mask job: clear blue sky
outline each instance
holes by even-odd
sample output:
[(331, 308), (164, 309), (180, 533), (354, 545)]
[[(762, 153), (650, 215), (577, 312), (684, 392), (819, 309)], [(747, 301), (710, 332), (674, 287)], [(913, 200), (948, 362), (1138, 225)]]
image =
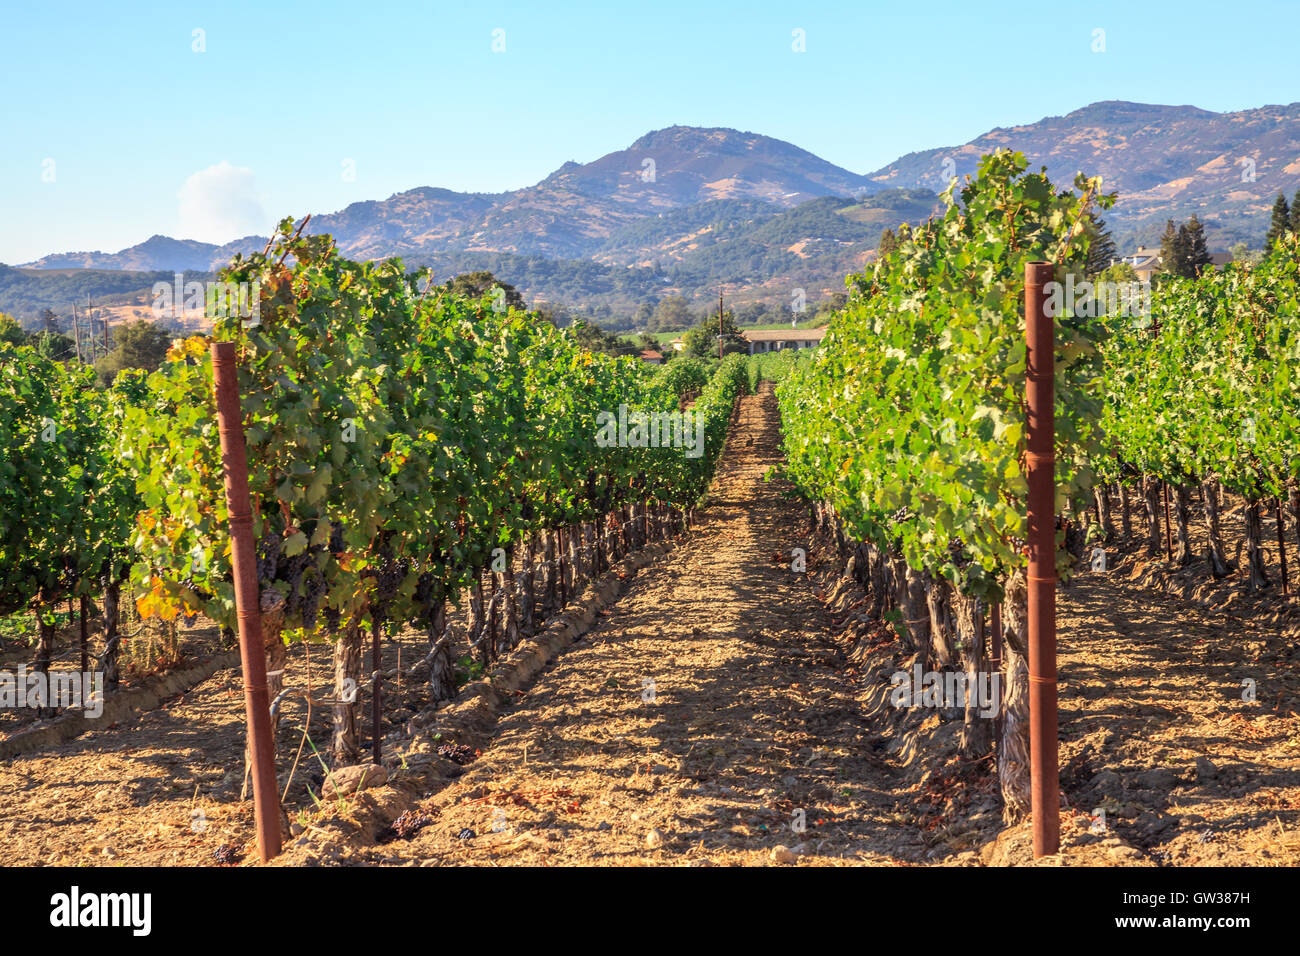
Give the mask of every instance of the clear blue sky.
[[(288, 215), (327, 211), (421, 185), (496, 192), (532, 184), (569, 159), (587, 162), (668, 124), (728, 126), (783, 138), (856, 172), (868, 172), (909, 151), (965, 142), (990, 128), (1028, 122), (1104, 99), (1187, 105), (1222, 111), (1300, 100), (1300, 3), (1099, 2), (977, 3), (767, 2), (498, 3), (304, 2), (222, 3), (34, 2), (7, 0), (0, 15), (0, 262), (17, 263), (56, 251), (121, 249), (156, 233), (222, 242)], [(1093, 53), (1094, 29), (1105, 30), (1105, 53)], [(806, 53), (791, 49), (795, 29), (805, 31)], [(195, 29), (203, 29), (207, 52), (193, 53)], [(504, 52), (492, 51), (496, 29), (504, 30)]]

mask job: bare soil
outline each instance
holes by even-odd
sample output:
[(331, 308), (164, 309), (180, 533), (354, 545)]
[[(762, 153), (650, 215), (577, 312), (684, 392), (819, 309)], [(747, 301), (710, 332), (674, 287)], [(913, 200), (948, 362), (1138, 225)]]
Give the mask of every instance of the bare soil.
[[(885, 627), (864, 644), (857, 616), (862, 599), (838, 577), (826, 542), (811, 539), (807, 510), (766, 474), (780, 462), (777, 410), (768, 385), (744, 399), (702, 521), (689, 538), (640, 573), (586, 634), (562, 651), (472, 743), (477, 755), (462, 768), (447, 760), (442, 782), (403, 799), (428, 821), (404, 839), (358, 824), (372, 791), (315, 806), (320, 768), (308, 746), (287, 790), (294, 831), (285, 864), (439, 865), (763, 865), (977, 865), (1030, 863), (1026, 825), (1004, 828), (991, 761), (962, 762), (954, 747), (961, 721), (888, 706), (888, 675), (911, 665)], [(1300, 860), (1300, 686), (1289, 625), (1265, 613), (1264, 596), (1215, 610), (1149, 582), (1134, 557), (1124, 556), (1110, 572), (1082, 574), (1061, 590), (1059, 604), (1063, 852), (1045, 865), (1296, 865)], [(252, 803), (240, 800), (243, 704), (236, 671), (230, 669), (138, 719), (0, 765), (0, 864), (211, 865), (222, 843), (245, 851), (252, 837)], [(318, 697), (327, 675), (327, 647), (294, 648), (287, 679)], [(299, 699), (286, 706), (279, 739), (282, 784), (303, 741), (306, 712)], [(422, 636), (408, 633), (386, 647), (386, 660), (415, 661)], [(404, 688), (403, 711), (388, 719), (394, 733), (419, 706), (419, 688)], [(791, 550), (809, 549), (808, 573), (791, 570)], [(320, 746), (327, 714), (314, 712), (310, 737)], [(1243, 680), (1255, 681), (1255, 700), (1242, 699)]]

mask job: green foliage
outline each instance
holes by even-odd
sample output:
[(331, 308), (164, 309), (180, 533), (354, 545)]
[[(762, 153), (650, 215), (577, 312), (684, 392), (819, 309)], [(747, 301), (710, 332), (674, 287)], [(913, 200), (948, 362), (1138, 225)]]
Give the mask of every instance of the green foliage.
[(1106, 282), (1118, 285), (1128, 285), (1139, 281), (1137, 273), (1133, 266), (1126, 262), (1120, 261), (1104, 269), (1096, 277), (1098, 282)]
[(649, 328), (654, 331), (683, 331), (695, 323), (696, 319), (686, 299), (681, 296), (668, 296), (658, 302), (655, 307), (649, 323)]
[(1109, 474), (1132, 468), (1180, 486), (1215, 476), (1227, 490), (1253, 500), (1285, 492), (1285, 483), (1300, 474), (1300, 289), (1300, 244), (1294, 235), (1280, 236), (1272, 255), (1258, 266), (1235, 262), (1222, 271), (1207, 270), (1195, 279), (1174, 279), (1160, 284), (1153, 293), (1151, 316), (1112, 319), (1113, 334), (1105, 346), (1107, 397), (1103, 422), (1110, 457), (1097, 463)]
[(173, 334), (161, 325), (137, 320), (114, 329), (113, 338), (115, 345), (114, 350), (96, 362), (95, 368), (101, 382), (110, 385), (119, 372), (128, 368), (149, 372), (158, 368), (166, 356)]
[(1174, 222), (1169, 219), (1161, 241), (1161, 263), (1164, 273), (1180, 277), (1191, 278), (1201, 273), (1211, 262), (1203, 227), (1194, 214), (1187, 222), (1175, 228)]
[(1230, 251), (1233, 262), (1244, 263), (1251, 265), (1257, 265), (1264, 259), (1264, 252), (1261, 250), (1251, 250), (1246, 242), (1238, 242), (1231, 247)]
[(668, 393), (679, 397), (691, 393), (697, 393), (708, 382), (710, 374), (710, 365), (701, 359), (690, 357), (682, 357), (664, 364), (655, 371), (656, 385)]
[(134, 514), (133, 502), (114, 449), (118, 420), (116, 411), (121, 395), (95, 389), (91, 370), (78, 364), (58, 362), (29, 347), (16, 347), (0, 343), (0, 613), (10, 613), (37, 599), (47, 603), (66, 594), (89, 593), (104, 574), (111, 573), (124, 552), (128, 526)]
[(735, 323), (732, 312), (724, 310), (720, 321), (718, 311), (706, 316), (683, 336), (686, 354), (700, 358), (716, 358), (719, 353), (719, 336), (722, 336), (722, 355), (748, 353), (749, 344)]
[(1281, 237), (1291, 230), (1290, 217), (1290, 211), (1284, 194), (1279, 193), (1272, 209), (1270, 225), (1265, 240), (1265, 249), (1270, 252)]
[(877, 250), (877, 259), (883, 259), (887, 258), (897, 250), (898, 241), (894, 229), (887, 228), (882, 231)]
[(61, 333), (45, 331), (41, 331), (32, 334), (29, 338), (29, 343), (37, 354), (52, 361), (61, 362), (66, 362), (76, 358), (76, 347), (73, 339)]
[[(912, 566), (945, 576), (973, 595), (997, 596), (1006, 573), (1025, 565), (1026, 487), (1023, 471), (1026, 355), (1022, 306), (1024, 263), (1039, 260), (1057, 262), (1057, 279), (1084, 272), (1089, 238), (1083, 222), (1094, 201), (1108, 207), (1113, 197), (1096, 197), (1099, 180), (1076, 180), (1084, 195), (1058, 194), (1045, 175), (1027, 172), (1024, 156), (1002, 150), (981, 159), (978, 176), (961, 187), (942, 218), (899, 233), (897, 251), (849, 281), (855, 295), (833, 320), (823, 344), (779, 385), (788, 473), (805, 496), (830, 502), (853, 537), (898, 549)], [(1099, 446), (1097, 424), (1102, 411), (1096, 322), (1068, 314), (1058, 317), (1056, 478), (1060, 497), (1080, 499), (1091, 483), (1090, 461)]]
[(526, 308), (526, 304), (522, 296), (515, 287), (509, 283), (498, 280), (490, 271), (481, 270), (456, 275), (442, 286), (446, 291), (473, 299), (479, 299), (486, 296), (492, 299), (494, 308), (500, 311), (512, 308), (522, 310)]
[(1161, 264), (1164, 272), (1177, 276), (1183, 276), (1186, 272), (1187, 251), (1186, 246), (1186, 232), (1177, 228), (1172, 220), (1168, 220), (1166, 227), (1161, 239)]
[(1089, 278), (1095, 277), (1111, 267), (1118, 255), (1116, 245), (1109, 229), (1101, 217), (1090, 213), (1086, 221), (1090, 236), (1086, 273)]
[[(215, 337), (237, 342), (256, 537), (264, 569), (310, 555), (310, 565), (299, 577), (263, 576), (262, 587), (286, 592), (286, 626), (301, 635), (316, 625), (303, 592), (324, 591), (329, 608), (350, 623), (372, 612), (382, 597), (389, 620), (412, 619), (428, 612), (430, 602), (456, 594), (487, 561), (495, 547), (509, 547), (532, 530), (596, 518), (625, 501), (653, 499), (687, 506), (708, 488), (735, 396), (745, 385), (743, 360), (722, 365), (694, 403), (703, 416), (706, 445), (694, 459), (677, 447), (603, 447), (598, 440), (601, 413), (677, 409), (681, 380), (664, 380), (637, 359), (594, 353), (580, 344), (581, 329), (561, 330), (519, 309), (500, 310), (490, 291), (476, 300), (446, 288), (422, 291), (428, 277), (405, 274), (399, 260), (360, 264), (338, 257), (328, 236), (294, 237), (286, 220), (268, 254), (236, 259), (222, 278), (261, 285), (260, 324), (245, 329), (236, 318), (217, 319)], [(179, 608), (199, 609), (226, 625), (233, 621), (234, 607), (209, 348), (198, 338), (178, 343), (148, 382), (147, 403), (125, 407), (121, 457), (130, 464), (144, 503), (134, 531), (142, 614), (175, 614)], [(394, 570), (400, 580), (392, 593), (379, 594), (376, 572)]]
[(27, 333), (13, 316), (0, 312), (0, 343), (16, 346), (25, 344), (27, 340)]
[(782, 349), (773, 352), (757, 353), (748, 357), (747, 364), (751, 392), (756, 390), (760, 381), (771, 381), (779, 385), (797, 368), (811, 360), (813, 349)]
[(578, 319), (571, 324), (569, 330), (580, 347), (588, 351), (613, 356), (630, 354), (634, 348), (624, 344), (619, 336), (604, 330), (589, 321)]
[(1180, 229), (1185, 258), (1182, 275), (1186, 277), (1195, 277), (1211, 265), (1212, 260), (1209, 253), (1203, 228), (1198, 218), (1193, 214)]

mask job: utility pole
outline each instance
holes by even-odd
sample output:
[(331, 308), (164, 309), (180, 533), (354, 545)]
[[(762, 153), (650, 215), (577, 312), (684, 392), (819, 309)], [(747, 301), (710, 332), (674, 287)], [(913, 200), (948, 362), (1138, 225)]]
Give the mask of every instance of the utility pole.
[[(95, 330), (92, 303), (90, 292), (87, 296), (88, 323), (90, 331), (90, 340), (92, 344), (92, 361), (94, 357)], [(109, 333), (109, 321), (106, 315), (101, 321), (102, 325), (104, 354), (106, 355), (110, 352)]]
[(87, 293), (87, 301), (86, 308), (87, 320), (88, 340), (90, 360), (93, 364), (97, 357), (97, 347), (96, 334), (90, 293)]
[(78, 362), (80, 363), (84, 362), (82, 356), (80, 338), (78, 313), (75, 301), (72, 305), (72, 318), (75, 344)]
[(720, 362), (723, 358), (723, 292), (720, 286), (719, 295), (719, 350), (718, 355)]

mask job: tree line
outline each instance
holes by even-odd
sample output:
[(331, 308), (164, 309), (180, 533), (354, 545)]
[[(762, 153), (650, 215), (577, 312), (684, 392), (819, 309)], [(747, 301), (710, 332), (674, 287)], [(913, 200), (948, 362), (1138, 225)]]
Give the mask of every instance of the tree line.
[(112, 330), (109, 350), (95, 358), (95, 347), (84, 346), (86, 354), (81, 356), (76, 338), (64, 330), (71, 330), (70, 321), (47, 308), (42, 310), (33, 329), (24, 328), (18, 320), (6, 313), (0, 313), (0, 341), (16, 346), (29, 346), (44, 358), (61, 363), (76, 363), (93, 366), (98, 384), (106, 388), (123, 369), (137, 369), (147, 372), (158, 369), (172, 340), (177, 333), (167, 323), (138, 320), (122, 324)]

